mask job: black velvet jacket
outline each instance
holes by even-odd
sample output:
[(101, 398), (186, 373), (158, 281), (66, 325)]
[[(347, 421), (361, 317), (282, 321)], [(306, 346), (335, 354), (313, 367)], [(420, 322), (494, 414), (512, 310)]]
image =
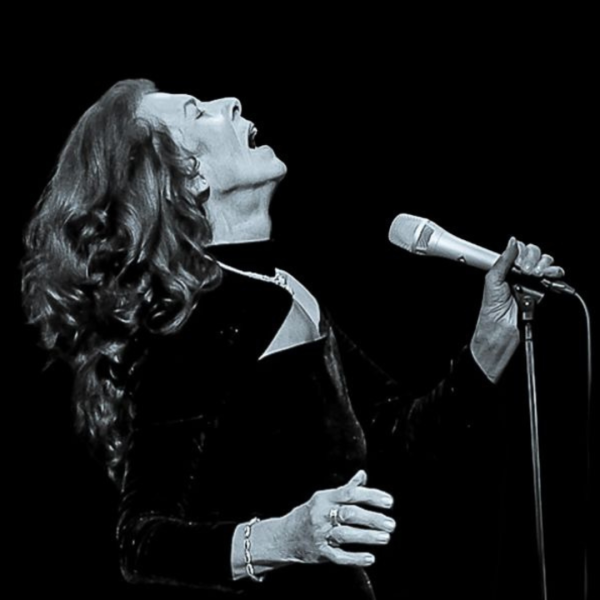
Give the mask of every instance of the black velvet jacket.
[[(373, 363), (334, 322), (325, 306), (321, 306), (324, 338), (272, 354), (260, 359), (292, 305), (289, 293), (273, 284), (225, 271), (219, 288), (203, 295), (189, 320), (177, 334), (150, 339), (147, 358), (139, 372), (139, 385), (135, 394), (136, 413), (121, 493), (117, 531), (122, 573), (128, 582), (176, 591), (196, 589), (195, 598), (278, 598), (320, 592), (335, 598), (375, 598), (366, 570), (332, 565), (291, 565), (269, 573), (263, 583), (232, 579), (230, 559), (233, 535), (236, 525), (253, 517), (281, 516), (308, 499), (315, 491), (343, 485), (359, 468), (377, 468), (396, 478), (400, 457), (440, 451), (444, 431), (467, 431), (476, 405), (492, 386), (478, 368), (466, 348), (452, 364), (448, 376), (426, 396), (417, 399), (403, 396), (399, 383)], [(224, 263), (247, 270), (274, 275), (276, 244), (272, 240), (211, 247), (211, 253)]]

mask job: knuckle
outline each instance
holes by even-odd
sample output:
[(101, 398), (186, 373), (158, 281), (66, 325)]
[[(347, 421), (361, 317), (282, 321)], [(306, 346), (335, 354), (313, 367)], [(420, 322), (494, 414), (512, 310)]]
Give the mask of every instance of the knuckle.
[(353, 492), (351, 488), (345, 487), (346, 488), (342, 488), (340, 495), (341, 501), (345, 503), (349, 502), (352, 500)]
[(326, 507), (330, 502), (330, 500), (328, 492), (323, 490), (318, 492), (313, 496), (311, 504), (319, 511), (324, 511)]
[(334, 527), (331, 533), (331, 537), (338, 543), (351, 543), (353, 540), (353, 532), (352, 528), (345, 526), (341, 525), (341, 526)]
[(328, 531), (325, 536), (326, 541), (331, 545), (336, 545), (340, 543), (339, 535), (337, 529), (338, 531), (339, 527), (334, 527)]
[(340, 521), (345, 522), (352, 521), (354, 516), (354, 510), (352, 506), (345, 505), (340, 508), (338, 512), (338, 516)]
[(326, 547), (330, 549), (335, 548), (339, 546), (339, 540), (338, 540), (335, 532), (335, 528), (331, 530), (325, 535), (325, 537)]

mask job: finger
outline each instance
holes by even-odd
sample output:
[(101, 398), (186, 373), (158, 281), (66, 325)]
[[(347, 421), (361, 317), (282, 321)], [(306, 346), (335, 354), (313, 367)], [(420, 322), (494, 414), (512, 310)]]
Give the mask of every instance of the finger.
[(359, 506), (344, 504), (338, 511), (338, 520), (343, 524), (357, 525), (373, 529), (389, 532), (393, 532), (396, 528), (396, 524), (395, 520), (381, 513), (365, 509)]
[(375, 561), (375, 557), (373, 554), (365, 552), (348, 552), (340, 548), (336, 548), (326, 544), (321, 553), (329, 560), (337, 564), (345, 566), (360, 566), (364, 567), (372, 565)]
[(367, 474), (365, 470), (361, 469), (349, 480), (346, 486), (350, 486), (365, 485), (367, 481)]
[(533, 270), (533, 274), (537, 276), (541, 275), (545, 269), (552, 265), (554, 261), (553, 257), (547, 254), (543, 254), (537, 264)]
[(355, 527), (341, 525), (332, 528), (328, 534), (328, 539), (339, 545), (344, 544), (360, 544), (383, 545), (388, 544), (391, 538), (389, 533), (376, 530), (367, 529), (363, 529)]
[(375, 488), (344, 486), (331, 491), (330, 496), (330, 501), (342, 504), (365, 504), (381, 508), (392, 508), (394, 500), (392, 496), (386, 492)]
[(521, 268), (525, 274), (532, 274), (535, 267), (540, 259), (542, 254), (540, 247), (534, 244), (530, 244), (526, 246), (525, 255), (522, 260), (522, 264)]
[(519, 247), (515, 238), (511, 237), (506, 248), (493, 265), (489, 272), (489, 276), (496, 282), (501, 282), (505, 280), (507, 275), (516, 259), (519, 254)]
[(565, 272), (563, 268), (558, 266), (551, 266), (544, 270), (542, 276), (546, 277), (555, 278), (562, 278), (565, 276)]
[(517, 240), (518, 255), (516, 259), (515, 260), (514, 265), (520, 269), (522, 268), (522, 264), (524, 259), (526, 255), (526, 246), (523, 242)]

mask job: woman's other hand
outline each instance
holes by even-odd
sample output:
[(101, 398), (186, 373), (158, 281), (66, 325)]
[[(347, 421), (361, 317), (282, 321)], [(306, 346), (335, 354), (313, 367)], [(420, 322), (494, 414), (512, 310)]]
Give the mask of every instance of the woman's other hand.
[(340, 565), (365, 567), (373, 564), (376, 557), (370, 552), (349, 552), (342, 547), (346, 544), (360, 544), (378, 546), (387, 544), (396, 526), (395, 521), (379, 510), (392, 508), (393, 500), (391, 495), (378, 489), (365, 487), (367, 476), (365, 470), (360, 470), (344, 485), (340, 487), (316, 492), (307, 502), (297, 507), (282, 518), (282, 530), (286, 551), (292, 561), (308, 564), (321, 563), (329, 561)]

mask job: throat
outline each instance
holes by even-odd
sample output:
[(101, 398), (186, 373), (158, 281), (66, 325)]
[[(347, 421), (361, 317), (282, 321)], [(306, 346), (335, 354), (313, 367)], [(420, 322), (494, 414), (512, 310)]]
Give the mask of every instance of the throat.
[(248, 241), (221, 243), (211, 245), (206, 248), (206, 252), (218, 261), (240, 270), (254, 272), (269, 276), (276, 276), (275, 267), (279, 264), (279, 259), (277, 246), (272, 238), (267, 238)]
[(203, 205), (208, 217), (213, 235), (213, 244), (234, 243), (268, 239), (271, 235), (272, 225), (269, 209), (274, 190), (273, 186), (265, 183), (258, 186), (254, 185), (247, 188), (238, 187), (228, 191), (218, 191), (210, 192), (213, 194)]

